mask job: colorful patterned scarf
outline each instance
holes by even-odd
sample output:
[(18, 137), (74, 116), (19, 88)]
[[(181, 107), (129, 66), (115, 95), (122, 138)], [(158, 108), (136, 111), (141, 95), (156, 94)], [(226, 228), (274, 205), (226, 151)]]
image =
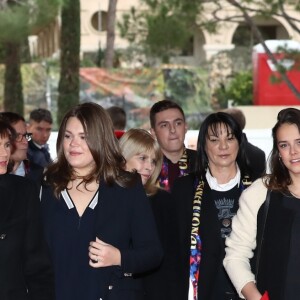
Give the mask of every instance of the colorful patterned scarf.
[[(202, 243), (199, 231), (200, 225), (201, 208), (202, 200), (204, 185), (204, 181), (200, 180), (201, 181), (196, 180), (195, 186), (196, 186), (194, 198), (193, 203), (192, 226), (191, 233), (190, 259), (190, 280), (192, 284), (193, 288), (193, 299), (196, 300), (198, 299), (198, 282), (200, 274), (199, 268), (201, 260)], [(240, 190), (241, 192), (253, 183), (247, 175), (243, 177), (240, 186)]]
[[(163, 160), (162, 169), (159, 178), (158, 177), (159, 186), (165, 190), (170, 191), (169, 181), (168, 176), (168, 167), (169, 159), (164, 156)], [(188, 174), (188, 158), (186, 149), (184, 147), (184, 151), (182, 157), (179, 159), (178, 164), (180, 172), (179, 178)]]
[(198, 292), (197, 291), (198, 287), (199, 273), (199, 268), (201, 259), (201, 255), (202, 245), (201, 238), (199, 232), (200, 222), (201, 208), (203, 191), (204, 187), (204, 181), (199, 181), (196, 188), (193, 203), (192, 226), (191, 232), (190, 261), (190, 279), (192, 283), (193, 287), (193, 300), (197, 300), (198, 296)]

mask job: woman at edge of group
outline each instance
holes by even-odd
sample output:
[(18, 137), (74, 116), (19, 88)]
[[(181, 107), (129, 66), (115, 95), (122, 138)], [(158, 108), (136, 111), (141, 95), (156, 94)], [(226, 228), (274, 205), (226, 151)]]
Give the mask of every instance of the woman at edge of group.
[(240, 127), (233, 117), (223, 112), (217, 112), (209, 115), (201, 125), (198, 138), (195, 173), (178, 179), (175, 184), (172, 192), (177, 210), (177, 217), (179, 222), (182, 266), (182, 276), (181, 299), (199, 299), (212, 300), (239, 299), (222, 265), (225, 254), (225, 237), (231, 233), (231, 221), (238, 208), (238, 200), (242, 191), (252, 183), (253, 178), (245, 156), (245, 141)]
[(120, 153), (118, 142), (114, 136), (112, 123), (109, 116), (101, 106), (94, 103), (83, 103), (72, 108), (63, 119), (58, 133), (57, 144), (57, 160), (49, 166), (45, 174), (46, 182), (42, 190), (41, 200), (44, 218), (46, 236), (54, 263), (56, 280), (56, 300), (71, 300), (126, 299), (130, 300), (143, 299), (142, 282), (133, 278), (135, 273), (141, 273), (156, 267), (160, 263), (162, 252), (151, 208), (144, 191), (139, 176), (124, 171), (125, 161)]
[[(296, 299), (300, 293), (300, 263), (299, 259), (300, 243), (300, 164), (300, 110), (293, 108), (288, 108), (280, 111), (275, 125), (272, 130), (273, 146), (270, 158), (270, 173), (253, 183), (251, 187), (241, 195), (239, 211), (233, 221), (233, 228), (231, 236), (226, 240), (226, 256), (224, 260), (224, 265), (233, 283), (241, 297), (251, 300), (261, 299), (282, 300)], [(260, 253), (256, 268), (251, 268), (251, 260), (253, 256), (257, 259), (255, 251), (257, 245), (260, 245)], [(271, 192), (267, 211), (265, 203), (267, 191)], [(263, 236), (258, 240), (259, 232)]]
[(0, 121), (0, 300), (28, 300), (33, 299), (50, 300), (54, 300), (54, 282), (53, 271), (51, 267), (51, 263), (45, 240), (43, 238), (43, 232), (41, 224), (40, 209), (40, 205), (38, 195), (38, 191), (34, 183), (25, 178), (8, 173), (13, 166), (13, 163), (9, 163), (12, 145), (17, 132), (6, 122)]
[(181, 300), (178, 296), (176, 289), (178, 282), (175, 277), (178, 273), (176, 268), (177, 264), (176, 257), (176, 252), (180, 248), (176, 237), (176, 222), (174, 202), (170, 194), (156, 185), (157, 178), (160, 174), (163, 158), (162, 152), (158, 143), (150, 133), (143, 129), (130, 129), (123, 135), (119, 141), (122, 154), (126, 160), (126, 171), (137, 171), (141, 176), (144, 187), (151, 204), (155, 219), (160, 239), (164, 252), (164, 259), (159, 267), (146, 274), (142, 274), (145, 290), (147, 300), (165, 300), (169, 299), (176, 300)]

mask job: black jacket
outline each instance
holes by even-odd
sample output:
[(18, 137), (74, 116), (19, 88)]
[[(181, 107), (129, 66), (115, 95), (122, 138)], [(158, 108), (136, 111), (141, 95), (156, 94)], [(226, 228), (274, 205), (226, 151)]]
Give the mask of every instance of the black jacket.
[[(138, 275), (152, 269), (156, 268), (160, 263), (163, 254), (150, 204), (146, 196), (142, 184), (140, 183), (130, 188), (124, 188), (116, 184), (109, 186), (101, 182), (99, 190), (98, 203), (96, 207), (95, 236), (119, 249), (121, 253), (121, 267), (115, 266), (97, 269), (97, 285), (99, 291), (96, 297), (106, 300), (139, 300), (145, 298), (142, 280), (141, 278), (134, 278)], [(46, 236), (51, 235), (51, 226), (52, 218), (55, 208), (56, 199), (50, 187), (43, 187), (42, 198), (42, 204), (44, 220), (45, 224)], [(86, 300), (92, 300), (96, 299), (94, 295), (88, 297), (88, 290)]]
[[(270, 202), (264, 232), (259, 264), (257, 283), (258, 288), (262, 294), (267, 290), (269, 294), (270, 299), (275, 300), (285, 300), (285, 283), (291, 243), (291, 235), (293, 223), (295, 219), (295, 213), (283, 205), (283, 195), (278, 192), (272, 192), (270, 198)], [(259, 236), (262, 229), (263, 219), (263, 211), (264, 205), (262, 205), (258, 213), (258, 222), (257, 220), (258, 236)], [(295, 299), (297, 299), (299, 295), (295, 295)], [(299, 201), (296, 198), (295, 201)]]
[(256, 178), (257, 177), (263, 176), (266, 170), (266, 156), (264, 151), (247, 141), (246, 133), (244, 136), (246, 141), (245, 145), (245, 150), (248, 161), (249, 166), (251, 167), (251, 170)]
[(44, 148), (40, 148), (35, 145), (32, 139), (28, 143), (28, 147), (27, 156), (30, 161), (44, 168), (45, 167), (47, 167), (52, 161), (48, 148), (48, 144), (47, 146), (46, 144)]
[[(198, 298), (205, 300), (216, 299), (216, 283), (220, 275), (224, 270), (223, 265), (223, 261), (225, 254), (225, 245), (220, 233), (220, 226), (218, 218), (218, 211), (215, 206), (213, 199), (212, 192), (208, 184), (205, 182), (202, 199), (200, 221), (200, 232), (202, 244), (202, 250), (200, 268), (200, 279), (198, 283)], [(171, 193), (174, 199), (177, 212), (177, 217), (179, 224), (179, 229), (178, 233), (180, 240), (180, 246), (181, 252), (179, 257), (181, 270), (179, 271), (180, 277), (177, 288), (181, 300), (187, 300), (188, 296), (190, 276), (190, 255), (191, 233), (194, 194), (196, 186), (196, 177), (192, 174), (179, 178), (175, 182), (173, 189)], [(230, 292), (235, 293), (233, 286), (230, 286)], [(235, 200), (238, 203), (239, 194)], [(241, 189), (235, 193), (241, 193)], [(230, 282), (228, 278), (229, 286)]]
[(180, 248), (178, 234), (178, 227), (174, 201), (170, 193), (160, 188), (155, 195), (149, 197), (156, 223), (160, 240), (163, 248), (164, 254), (162, 262), (156, 269), (152, 270), (143, 276), (143, 278), (147, 300), (182, 300), (179, 296), (177, 291), (178, 283), (180, 279), (179, 272), (180, 270), (178, 260)]
[(50, 261), (47, 250), (46, 244), (43, 237), (43, 232), (40, 215), (40, 205), (38, 197), (38, 191), (35, 185), (29, 180), (20, 176), (6, 174), (0, 176), (0, 300), (54, 300), (54, 279)]

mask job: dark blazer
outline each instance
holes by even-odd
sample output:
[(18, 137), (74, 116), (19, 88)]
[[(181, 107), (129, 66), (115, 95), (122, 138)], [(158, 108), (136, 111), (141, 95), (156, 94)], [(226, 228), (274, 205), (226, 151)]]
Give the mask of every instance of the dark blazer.
[(197, 155), (197, 151), (190, 149), (187, 148), (186, 151), (187, 151), (188, 161), (188, 172), (190, 173), (194, 172), (195, 164)]
[(48, 145), (45, 145), (45, 148), (40, 149), (34, 144), (33, 140), (30, 140), (28, 143), (28, 147), (27, 156), (30, 161), (44, 168), (48, 166), (48, 164), (52, 162), (52, 160), (48, 149)]
[[(109, 186), (101, 182), (99, 190), (98, 204), (96, 207), (96, 212), (95, 235), (105, 242), (114, 246), (120, 250), (121, 254), (121, 266), (114, 266), (95, 269), (97, 273), (95, 284), (98, 290), (96, 295), (90, 295), (88, 290), (85, 300), (93, 300), (97, 299), (110, 300), (137, 300), (144, 299), (144, 293), (143, 284), (141, 278), (135, 278), (136, 275), (152, 269), (158, 266), (162, 258), (163, 254), (150, 204), (145, 194), (144, 189), (139, 179), (139, 183), (130, 188), (124, 188), (116, 184)], [(51, 227), (51, 219), (57, 199), (53, 195), (51, 187), (43, 188), (42, 199), (42, 204), (46, 231)], [(47, 236), (52, 233), (46, 232)]]
[(35, 185), (29, 180), (20, 176), (6, 174), (0, 176), (0, 300), (47, 300), (54, 299), (54, 279), (50, 261), (47, 250), (46, 244), (43, 238), (43, 231), (40, 216), (40, 205), (38, 197), (38, 191)]
[(164, 252), (164, 256), (162, 262), (156, 269), (152, 270), (143, 276), (147, 300), (183, 300), (178, 297), (177, 291), (179, 276), (179, 268), (178, 259), (180, 246), (177, 231), (178, 233), (178, 227), (175, 209), (174, 201), (170, 193), (160, 188), (156, 194), (148, 197), (150, 201), (154, 215), (160, 239)]
[(37, 184), (37, 185), (39, 189), (42, 183), (44, 168), (28, 160), (25, 160), (24, 163), (26, 167), (26, 177), (32, 180)]
[[(264, 221), (265, 227), (259, 263), (259, 268), (258, 272), (257, 285), (261, 293), (268, 291), (270, 299), (279, 300), (287, 299), (285, 293), (287, 273), (287, 268), (290, 259), (289, 254), (291, 250), (291, 234), (296, 215), (294, 211), (286, 207), (283, 202), (283, 194), (279, 192), (271, 192), (270, 201), (266, 222), (264, 220), (263, 213), (264, 205), (262, 205), (258, 213), (257, 220), (258, 235), (260, 236)], [(299, 295), (294, 295), (296, 300)], [(293, 201), (299, 201), (297, 198)]]
[[(204, 300), (215, 299), (215, 283), (220, 273), (223, 272), (223, 261), (225, 254), (225, 247), (224, 242), (220, 235), (220, 226), (218, 220), (218, 213), (216, 209), (212, 208), (213, 202), (209, 185), (205, 182), (202, 199), (200, 220), (201, 220), (200, 226), (202, 246), (202, 252), (200, 268), (200, 279), (198, 283), (198, 298)], [(196, 177), (192, 174), (177, 179), (171, 192), (176, 208), (179, 225), (178, 233), (180, 241), (180, 255), (177, 260), (180, 260), (181, 270), (179, 271), (180, 277), (178, 281), (178, 291), (179, 299), (184, 300), (188, 299), (190, 268), (190, 258), (191, 228), (192, 223), (193, 203)], [(232, 285), (232, 291), (234, 291)]]
[(249, 165), (255, 177), (258, 177), (263, 176), (266, 170), (266, 156), (264, 151), (247, 141), (246, 133), (244, 135), (246, 141), (245, 146), (246, 144), (245, 150), (247, 158), (249, 162)]

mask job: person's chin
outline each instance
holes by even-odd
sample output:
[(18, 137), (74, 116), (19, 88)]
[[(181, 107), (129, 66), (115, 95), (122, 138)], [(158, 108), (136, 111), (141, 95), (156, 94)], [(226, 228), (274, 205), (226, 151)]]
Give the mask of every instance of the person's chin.
[(181, 145), (177, 145), (173, 147), (171, 147), (169, 148), (169, 152), (177, 152), (182, 150), (183, 148), (183, 144), (179, 144)]
[(143, 176), (141, 176), (143, 186), (144, 185), (145, 185), (149, 179), (150, 178), (147, 178)]

